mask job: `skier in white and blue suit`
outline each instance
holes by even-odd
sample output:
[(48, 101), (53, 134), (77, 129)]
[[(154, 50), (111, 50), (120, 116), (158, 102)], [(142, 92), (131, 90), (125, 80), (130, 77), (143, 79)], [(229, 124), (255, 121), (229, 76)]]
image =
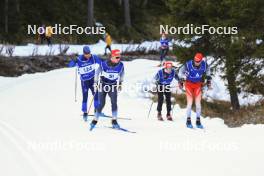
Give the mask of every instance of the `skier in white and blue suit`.
[(166, 114), (167, 120), (171, 121), (173, 120), (171, 114), (171, 92), (170, 85), (174, 79), (178, 81), (179, 80), (178, 75), (176, 71), (173, 67), (173, 63), (169, 61), (165, 61), (167, 62), (164, 62), (164, 68), (160, 69), (156, 74), (154, 78), (156, 83), (158, 97), (158, 101), (157, 108), (158, 114), (157, 116), (158, 120), (163, 121), (162, 114), (162, 107), (164, 99), (164, 95), (165, 95), (167, 110), (167, 116)]
[[(120, 91), (123, 80), (124, 74), (124, 64), (119, 60), (121, 59), (120, 50), (115, 49), (117, 50), (112, 50), (110, 59), (102, 62), (98, 70), (95, 77), (95, 81), (100, 81), (100, 84), (98, 88), (99, 96), (99, 101), (100, 103), (96, 111), (95, 119), (91, 122), (90, 126), (91, 126), (90, 130), (92, 130), (95, 126), (100, 116), (103, 116), (102, 111), (103, 107), (104, 108), (106, 96), (108, 94), (110, 98), (111, 102), (112, 112), (112, 124), (113, 128), (120, 128), (119, 124), (117, 122), (118, 109), (117, 102), (117, 97), (118, 91)], [(101, 75), (100, 77), (99, 79), (99, 75)]]
[(69, 63), (69, 67), (72, 67), (77, 66), (78, 70), (78, 72), (80, 75), (82, 91), (82, 97), (83, 95), (82, 104), (82, 109), (84, 117), (88, 118), (87, 117), (88, 115), (87, 111), (88, 91), (90, 89), (94, 97), (94, 105), (95, 109), (99, 106), (98, 97), (98, 93), (94, 90), (95, 84), (94, 80), (96, 68), (97, 70), (102, 61), (99, 57), (93, 54), (92, 55), (90, 49), (88, 46), (84, 46), (83, 49), (83, 54), (80, 55), (76, 58), (78, 59), (73, 60)]

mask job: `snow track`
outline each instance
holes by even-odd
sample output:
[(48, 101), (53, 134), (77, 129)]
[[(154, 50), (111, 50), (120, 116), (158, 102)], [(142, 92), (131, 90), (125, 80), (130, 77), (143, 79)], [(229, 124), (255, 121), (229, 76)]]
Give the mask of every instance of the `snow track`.
[[(174, 122), (161, 122), (156, 120), (156, 104), (153, 105), (149, 119), (147, 115), (152, 100), (140, 97), (140, 92), (121, 92), (118, 97), (119, 113), (120, 117), (132, 118), (132, 120), (119, 120), (120, 126), (138, 133), (132, 134), (104, 128), (112, 123), (109, 118), (101, 118), (98, 123), (98, 127), (91, 132), (88, 127), (92, 117), (88, 117), (88, 122), (85, 123), (80, 115), (81, 97), (81, 89), (78, 84), (78, 102), (74, 103), (74, 69), (61, 69), (45, 73), (28, 75), (17, 78), (0, 78), (0, 136), (0, 174), (6, 176), (15, 176), (19, 175), (34, 176), (85, 176), (90, 175), (94, 176), (101, 175), (131, 176), (140, 175), (196, 175), (200, 173), (205, 176), (221, 176), (225, 175), (240, 176), (247, 175), (258, 176), (262, 168), (264, 143), (263, 139), (264, 129), (262, 125), (246, 125), (240, 128), (231, 129), (226, 126), (221, 119), (201, 118), (206, 130), (193, 130), (185, 128), (185, 109), (181, 109), (176, 103), (173, 114)], [(159, 67), (152, 67), (159, 62), (144, 60), (136, 60), (129, 62), (125, 62), (126, 73), (124, 86), (130, 86), (140, 82), (148, 84), (149, 79), (153, 77)], [(107, 98), (106, 105), (104, 109), (105, 114), (111, 114), (109, 98)]]

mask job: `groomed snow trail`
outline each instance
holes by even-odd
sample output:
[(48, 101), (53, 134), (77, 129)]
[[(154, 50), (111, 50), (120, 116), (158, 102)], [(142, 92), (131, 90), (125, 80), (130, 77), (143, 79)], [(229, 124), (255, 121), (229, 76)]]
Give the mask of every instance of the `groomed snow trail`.
[[(23, 175), (31, 176), (42, 175), (56, 176), (109, 175), (134, 175), (220, 175), (259, 175), (262, 169), (264, 144), (263, 139), (264, 129), (263, 125), (246, 125), (240, 128), (231, 129), (224, 125), (223, 120), (216, 118), (212, 119), (206, 118), (202, 119), (206, 130), (190, 130), (185, 127), (185, 110), (176, 105), (173, 113), (174, 122), (160, 122), (156, 120), (156, 104), (154, 104), (149, 120), (147, 115), (151, 102), (148, 98), (143, 98), (141, 92), (121, 92), (118, 99), (120, 117), (132, 118), (132, 120), (119, 120), (121, 126), (137, 133), (132, 134), (114, 130), (105, 127), (110, 125), (110, 118), (101, 118), (97, 128), (90, 132), (88, 127), (91, 117), (86, 124), (80, 115), (81, 93), (80, 85), (78, 85), (78, 102), (74, 103), (74, 69), (61, 69), (48, 72), (22, 76), (17, 78), (0, 78), (0, 157), (1, 173), (6, 176)], [(156, 72), (158, 62), (145, 60), (137, 60), (130, 62), (125, 62), (126, 76), (124, 86), (133, 85), (139, 82), (147, 82)], [(110, 114), (110, 103), (108, 97), (104, 113)]]

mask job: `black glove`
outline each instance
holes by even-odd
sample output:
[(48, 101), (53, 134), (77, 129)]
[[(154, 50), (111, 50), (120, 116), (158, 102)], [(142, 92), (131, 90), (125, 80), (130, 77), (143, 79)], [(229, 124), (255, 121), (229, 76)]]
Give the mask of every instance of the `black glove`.
[(210, 89), (212, 88), (211, 85), (211, 80), (207, 80), (206, 84), (209, 90)]
[(182, 89), (183, 89), (184, 83), (185, 80), (182, 78), (181, 78), (178, 83), (179, 88)]

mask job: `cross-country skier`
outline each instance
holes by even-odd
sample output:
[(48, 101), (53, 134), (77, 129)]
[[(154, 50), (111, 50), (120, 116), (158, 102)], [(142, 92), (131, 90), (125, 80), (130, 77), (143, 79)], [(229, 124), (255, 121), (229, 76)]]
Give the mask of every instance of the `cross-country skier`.
[(168, 53), (169, 49), (169, 39), (167, 38), (165, 33), (162, 33), (162, 35), (160, 39), (160, 65), (161, 67), (164, 59)]
[(112, 39), (109, 33), (106, 33), (105, 41), (106, 43), (105, 51), (104, 55), (108, 54), (107, 53), (107, 48), (111, 53), (111, 49)]
[[(104, 108), (106, 96), (108, 94), (110, 98), (111, 102), (112, 112), (112, 127), (117, 129), (120, 128), (120, 127), (117, 121), (118, 112), (117, 101), (117, 95), (119, 90), (121, 90), (121, 86), (123, 81), (124, 73), (124, 66), (122, 62), (120, 61), (121, 57), (120, 50), (115, 49), (117, 50), (112, 50), (110, 59), (102, 62), (96, 74), (95, 81), (100, 81), (100, 85), (98, 89), (99, 95), (99, 100), (100, 104), (96, 111), (96, 115), (94, 119), (91, 123), (90, 126), (90, 131), (94, 128), (97, 123), (99, 116), (103, 116), (102, 111), (103, 107)], [(101, 75), (100, 80), (99, 79), (99, 75)]]
[(209, 89), (210, 87), (211, 89), (211, 79), (210, 69), (208, 65), (205, 60), (203, 60), (204, 56), (200, 53), (196, 53), (194, 57), (194, 59), (192, 59), (186, 62), (181, 68), (179, 72), (179, 76), (180, 80), (179, 86), (182, 87), (185, 80), (185, 84), (187, 103), (187, 119), (186, 124), (188, 128), (193, 128), (191, 120), (191, 112), (192, 108), (193, 100), (195, 100), (196, 110), (196, 126), (199, 128), (203, 128), (203, 126), (201, 123), (200, 117), (201, 113), (201, 106), (202, 90), (204, 79), (205, 77), (207, 81), (206, 83)]
[(94, 105), (95, 109), (97, 108), (99, 104), (98, 99), (98, 93), (94, 90), (96, 82), (94, 82), (95, 72), (98, 68), (102, 61), (101, 60), (97, 55), (91, 54), (91, 52), (89, 46), (84, 46), (83, 49), (83, 54), (78, 56), (77, 60), (73, 60), (69, 63), (69, 67), (72, 67), (77, 66), (81, 81), (82, 93), (83, 98), (82, 101), (82, 110), (84, 119), (87, 119), (88, 114), (87, 109), (88, 94), (88, 90), (90, 89), (94, 97)]
[(158, 99), (158, 103), (157, 108), (158, 114), (157, 116), (158, 120), (163, 121), (162, 114), (161, 115), (163, 102), (164, 98), (164, 94), (166, 99), (167, 113), (166, 118), (167, 116), (167, 120), (171, 121), (173, 120), (171, 116), (171, 94), (170, 85), (173, 80), (174, 79), (179, 80), (178, 76), (175, 69), (174, 70), (172, 62), (169, 61), (165, 62), (164, 63), (164, 68), (158, 71), (154, 78), (156, 82), (157, 87)]

